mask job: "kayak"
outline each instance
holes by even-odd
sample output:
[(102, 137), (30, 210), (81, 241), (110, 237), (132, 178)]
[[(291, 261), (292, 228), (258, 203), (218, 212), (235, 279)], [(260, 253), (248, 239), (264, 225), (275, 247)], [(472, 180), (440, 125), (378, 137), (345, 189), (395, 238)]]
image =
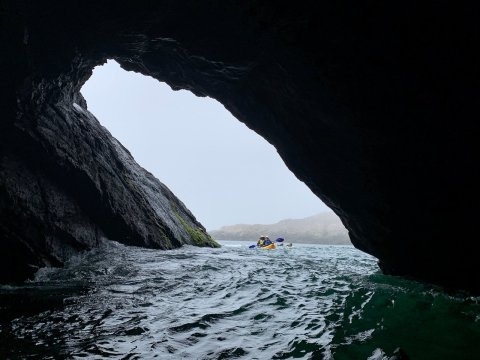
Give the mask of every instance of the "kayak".
[(283, 243), (284, 239), (282, 238), (277, 238), (276, 240), (268, 245), (264, 246), (259, 246), (255, 244), (248, 246), (248, 248), (252, 249), (256, 249), (255, 248), (268, 250), (277, 249), (277, 247), (283, 246), (284, 245)]
[(272, 249), (276, 249), (276, 245), (277, 244), (273, 243), (272, 244), (260, 247), (262, 249), (268, 250)]

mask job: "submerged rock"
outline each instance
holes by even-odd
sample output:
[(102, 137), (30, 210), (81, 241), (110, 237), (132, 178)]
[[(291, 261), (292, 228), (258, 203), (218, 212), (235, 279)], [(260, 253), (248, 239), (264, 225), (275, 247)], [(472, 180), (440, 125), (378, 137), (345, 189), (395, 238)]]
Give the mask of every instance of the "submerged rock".
[(173, 89), (187, 89), (200, 96), (210, 96), (220, 101), (230, 112), (274, 145), (290, 169), (342, 219), (354, 246), (377, 257), (385, 273), (401, 275), (445, 285), (480, 291), (475, 235), (480, 199), (478, 161), (479, 38), (477, 9), (440, 2), (329, 2), (307, 1), (288, 4), (234, 1), (115, 2), (73, 1), (34, 2), (6, 0), (2, 2), (2, 43), (6, 53), (1, 59), (1, 178), (0, 190), (2, 279), (13, 279), (31, 266), (59, 263), (65, 254), (93, 246), (100, 233), (130, 244), (164, 247), (179, 246), (188, 232), (173, 211), (174, 207), (193, 230), (202, 228), (178, 205), (152, 205), (145, 186), (153, 179), (132, 168), (128, 154), (90, 119), (79, 91), (95, 66), (114, 58), (122, 67), (167, 82)]

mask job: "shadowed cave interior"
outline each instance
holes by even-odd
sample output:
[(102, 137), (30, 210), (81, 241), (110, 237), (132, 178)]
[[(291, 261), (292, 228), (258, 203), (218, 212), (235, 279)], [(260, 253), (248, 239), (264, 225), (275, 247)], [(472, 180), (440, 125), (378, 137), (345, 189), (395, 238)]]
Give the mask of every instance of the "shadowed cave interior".
[(387, 274), (401, 275), (450, 287), (479, 291), (477, 259), (474, 249), (479, 196), (477, 123), (478, 113), (478, 30), (473, 10), (442, 4), (325, 3), (305, 2), (292, 7), (252, 2), (137, 2), (133, 4), (52, 1), (47, 5), (7, 0), (3, 5), (3, 35), (8, 53), (3, 59), (0, 184), (1, 282), (22, 281), (42, 265), (60, 265), (72, 254), (95, 246), (102, 235), (130, 244), (167, 249), (187, 244), (215, 246), (203, 227), (173, 194), (135, 163), (127, 151), (105, 132), (89, 111), (79, 91), (95, 67), (112, 57), (126, 70), (139, 72), (200, 96), (209, 96), (221, 102), (234, 116), (273, 144), (291, 171), (343, 220), (354, 246), (377, 257), (381, 268)]

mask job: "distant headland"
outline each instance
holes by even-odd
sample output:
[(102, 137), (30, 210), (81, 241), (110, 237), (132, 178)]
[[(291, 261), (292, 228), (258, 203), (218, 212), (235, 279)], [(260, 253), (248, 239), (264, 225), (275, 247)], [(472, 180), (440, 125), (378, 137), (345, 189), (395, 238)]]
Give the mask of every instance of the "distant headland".
[(210, 235), (217, 239), (222, 240), (255, 241), (261, 235), (267, 235), (272, 239), (279, 237), (284, 237), (286, 242), (320, 244), (351, 245), (347, 231), (337, 216), (331, 212), (324, 212), (312, 216), (300, 219), (288, 219), (282, 220), (274, 224), (241, 224), (224, 226), (217, 230), (209, 231)]

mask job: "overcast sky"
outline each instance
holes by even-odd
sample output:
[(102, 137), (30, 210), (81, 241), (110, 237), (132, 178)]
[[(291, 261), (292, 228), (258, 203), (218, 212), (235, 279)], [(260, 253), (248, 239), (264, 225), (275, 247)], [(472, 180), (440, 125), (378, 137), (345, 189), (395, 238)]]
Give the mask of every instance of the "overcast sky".
[(274, 223), (285, 218), (300, 218), (330, 210), (301, 182), (288, 170), (273, 146), (233, 117), (220, 103), (210, 98), (200, 98), (187, 91), (172, 91), (168, 85), (143, 75), (124, 71), (115, 61), (109, 61), (106, 65), (95, 68), (93, 75), (81, 90), (87, 101), (89, 109), (99, 120), (132, 154), (138, 163), (152, 173), (178, 196), (208, 230), (218, 229), (222, 226), (242, 223), (263, 224)]

